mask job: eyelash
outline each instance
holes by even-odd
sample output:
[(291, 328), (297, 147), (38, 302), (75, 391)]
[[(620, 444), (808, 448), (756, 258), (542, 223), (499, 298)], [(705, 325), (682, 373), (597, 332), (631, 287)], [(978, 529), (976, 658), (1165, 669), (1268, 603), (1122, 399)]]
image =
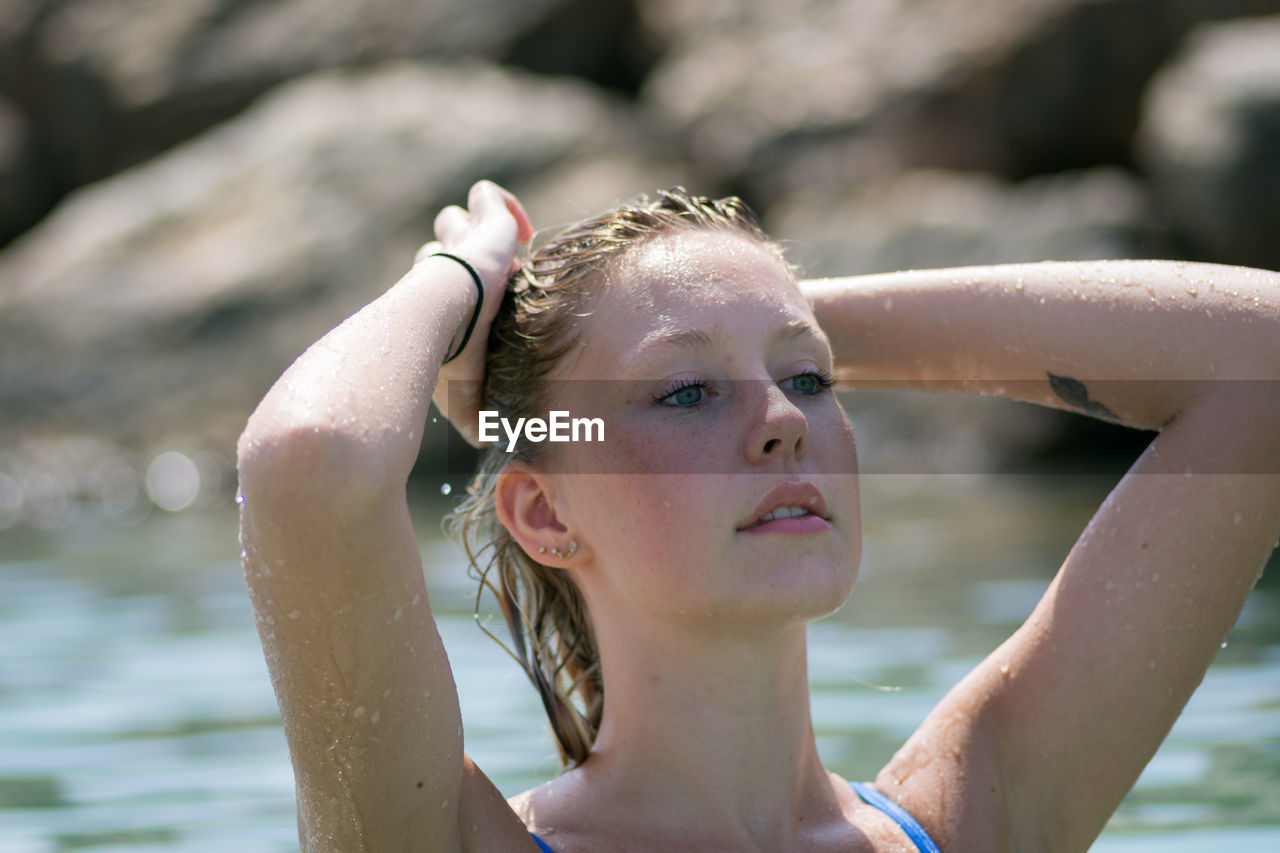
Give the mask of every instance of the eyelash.
[[(835, 383), (832, 375), (826, 371), (818, 369), (801, 372), (784, 381), (810, 376), (815, 377), (818, 388), (812, 392), (800, 392), (810, 396), (816, 396), (832, 389)], [(680, 379), (672, 386), (654, 395), (654, 403), (663, 403), (682, 390), (692, 387), (697, 387), (705, 390), (709, 386), (706, 381), (699, 379)], [(675, 406), (679, 408), (695, 408), (705, 401), (701, 400), (689, 406)]]
[(816, 395), (832, 389), (835, 384), (834, 378), (832, 374), (824, 370), (818, 369), (810, 370), (791, 378), (793, 379), (799, 376), (813, 376), (817, 381), (818, 389), (814, 391), (812, 395)]

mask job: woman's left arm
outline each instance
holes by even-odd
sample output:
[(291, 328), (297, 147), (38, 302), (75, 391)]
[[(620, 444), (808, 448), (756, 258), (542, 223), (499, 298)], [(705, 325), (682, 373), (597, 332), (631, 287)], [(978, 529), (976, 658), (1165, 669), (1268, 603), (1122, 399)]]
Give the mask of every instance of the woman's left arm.
[(1132, 426), (1160, 429), (1207, 390), (1228, 380), (1280, 380), (1280, 273), (1238, 267), (1161, 261), (1102, 261), (1098, 262), (1054, 262), (915, 271), (802, 282), (802, 288), (832, 343), (839, 378), (857, 383), (975, 391), (1067, 408)]
[(884, 771), (879, 782), (906, 801), (935, 804), (933, 828), (944, 838), (963, 839), (966, 827), (997, 814), (1005, 823), (998, 834), (1015, 849), (1086, 850), (1168, 732), (1234, 621), (1280, 535), (1280, 274), (1233, 267), (1148, 261), (1015, 265), (915, 272), (807, 282), (802, 285), (834, 347), (838, 377), (853, 383), (964, 390), (1018, 398), (1161, 431), (1096, 512), (1028, 622), (953, 690)]

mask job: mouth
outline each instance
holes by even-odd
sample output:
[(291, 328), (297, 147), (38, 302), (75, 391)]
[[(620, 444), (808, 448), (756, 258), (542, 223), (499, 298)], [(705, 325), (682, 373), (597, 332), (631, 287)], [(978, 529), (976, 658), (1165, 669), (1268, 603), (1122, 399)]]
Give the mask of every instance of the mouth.
[(751, 524), (745, 529), (751, 529), (772, 521), (783, 518), (793, 518), (812, 515), (815, 515), (806, 508), (795, 506), (784, 506), (769, 512)]
[(820, 491), (810, 483), (802, 482), (781, 483), (769, 491), (749, 514), (745, 523), (738, 526), (739, 532), (791, 532), (795, 533), (816, 532), (829, 529), (831, 525), (825, 501)]

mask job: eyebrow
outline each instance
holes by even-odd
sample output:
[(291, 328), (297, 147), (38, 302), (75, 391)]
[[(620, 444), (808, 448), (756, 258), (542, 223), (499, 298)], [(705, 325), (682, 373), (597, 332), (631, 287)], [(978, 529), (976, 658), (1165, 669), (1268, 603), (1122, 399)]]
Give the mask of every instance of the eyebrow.
[[(653, 350), (673, 348), (682, 349), (695, 349), (701, 346), (710, 346), (722, 337), (700, 329), (676, 330), (665, 329), (654, 332), (646, 336), (639, 346), (637, 351), (646, 352)], [(794, 318), (781, 327), (772, 337), (777, 342), (784, 343), (802, 337), (810, 337), (821, 344), (829, 346), (824, 334), (814, 325), (799, 318)]]

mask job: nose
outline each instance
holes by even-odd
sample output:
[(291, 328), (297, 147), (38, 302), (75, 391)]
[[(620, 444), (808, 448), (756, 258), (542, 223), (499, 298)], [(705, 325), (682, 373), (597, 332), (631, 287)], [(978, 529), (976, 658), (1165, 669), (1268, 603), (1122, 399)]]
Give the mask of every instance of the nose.
[(775, 458), (802, 457), (807, 449), (808, 439), (808, 423), (804, 414), (778, 385), (769, 381), (751, 381), (744, 383), (752, 387), (746, 396), (751, 400), (752, 423), (747, 436), (746, 454), (751, 462), (764, 462)]

